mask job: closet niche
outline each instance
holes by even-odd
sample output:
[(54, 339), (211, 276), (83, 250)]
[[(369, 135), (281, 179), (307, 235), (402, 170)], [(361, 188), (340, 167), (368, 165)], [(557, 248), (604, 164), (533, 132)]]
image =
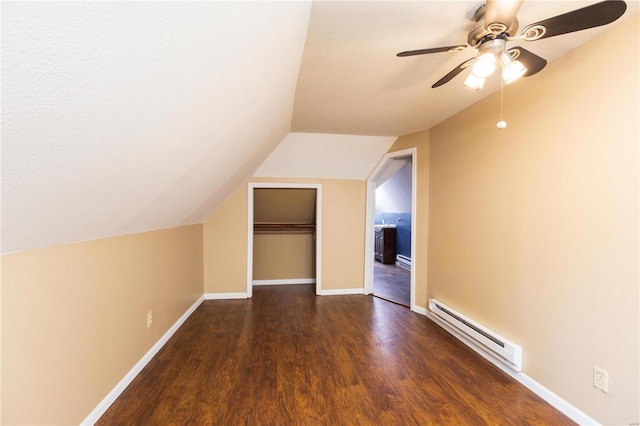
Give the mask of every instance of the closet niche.
[(312, 283), (316, 276), (315, 266), (316, 196), (316, 189), (300, 188), (254, 188), (253, 272), (254, 284), (275, 284), (279, 281), (290, 283), (297, 281), (304, 283)]

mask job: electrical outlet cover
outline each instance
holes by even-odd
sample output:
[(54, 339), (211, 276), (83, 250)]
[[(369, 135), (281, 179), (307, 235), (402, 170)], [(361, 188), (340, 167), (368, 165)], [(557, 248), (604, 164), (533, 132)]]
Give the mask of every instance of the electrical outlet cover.
[(593, 386), (599, 389), (606, 393), (608, 392), (608, 372), (605, 370), (594, 365), (593, 370)]

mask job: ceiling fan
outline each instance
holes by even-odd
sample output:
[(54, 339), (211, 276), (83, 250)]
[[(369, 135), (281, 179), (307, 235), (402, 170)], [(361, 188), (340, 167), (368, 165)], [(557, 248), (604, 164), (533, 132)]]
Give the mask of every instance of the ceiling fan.
[(610, 0), (601, 2), (525, 26), (518, 36), (517, 32), (519, 24), (517, 14), (523, 0), (487, 0), (486, 4), (477, 9), (473, 18), (475, 22), (469, 32), (466, 45), (458, 45), (406, 51), (396, 54), (401, 57), (446, 52), (457, 52), (471, 47), (479, 50), (477, 56), (463, 62), (435, 83), (432, 89), (443, 85), (471, 66), (471, 72), (463, 84), (476, 90), (482, 89), (486, 77), (492, 74), (498, 62), (502, 68), (502, 77), (506, 84), (519, 78), (534, 75), (543, 69), (547, 63), (545, 59), (519, 46), (507, 49), (507, 41), (523, 40), (529, 42), (605, 25), (615, 21), (626, 12), (626, 3), (621, 0)]

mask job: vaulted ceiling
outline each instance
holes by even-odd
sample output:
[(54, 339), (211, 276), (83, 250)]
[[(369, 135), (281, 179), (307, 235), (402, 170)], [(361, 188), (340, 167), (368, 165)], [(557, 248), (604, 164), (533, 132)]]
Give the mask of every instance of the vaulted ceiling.
[[(439, 89), (429, 87), (474, 51), (396, 58), (398, 51), (464, 43), (470, 18), (481, 2), (474, 1), (246, 2), (2, 2), (2, 184), (2, 253), (202, 222), (253, 173), (291, 131), (368, 136), (396, 136), (426, 129), (493, 92), (500, 85), (497, 79), (481, 92), (467, 92), (460, 76)], [(606, 27), (531, 43), (527, 48), (550, 60), (588, 40)], [(518, 18), (523, 24), (595, 3), (591, 1), (549, 2), (525, 1)], [(630, 2), (624, 18), (638, 12), (638, 2)]]

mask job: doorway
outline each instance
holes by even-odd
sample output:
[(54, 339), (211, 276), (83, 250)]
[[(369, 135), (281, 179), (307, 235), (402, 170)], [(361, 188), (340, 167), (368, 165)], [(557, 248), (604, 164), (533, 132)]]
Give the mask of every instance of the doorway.
[(318, 295), (321, 289), (321, 221), (322, 193), (320, 184), (270, 183), (249, 183), (248, 193), (247, 260), (247, 296), (252, 297), (254, 285), (295, 284), (314, 284)]
[[(366, 242), (365, 259), (365, 294), (373, 294), (409, 307), (415, 311), (415, 269), (411, 263), (415, 253), (416, 215), (416, 184), (417, 154), (415, 148), (385, 154), (367, 182)], [(383, 199), (390, 196), (397, 200)], [(387, 244), (386, 239), (392, 240), (391, 244)], [(386, 252), (380, 253), (388, 245)]]
[(410, 156), (397, 159), (393, 159), (390, 169), (395, 171), (382, 182), (378, 180), (375, 194), (375, 217), (374, 270), (373, 295), (404, 306), (410, 307), (410, 276), (412, 255), (410, 242), (412, 233), (411, 224), (412, 164)]

